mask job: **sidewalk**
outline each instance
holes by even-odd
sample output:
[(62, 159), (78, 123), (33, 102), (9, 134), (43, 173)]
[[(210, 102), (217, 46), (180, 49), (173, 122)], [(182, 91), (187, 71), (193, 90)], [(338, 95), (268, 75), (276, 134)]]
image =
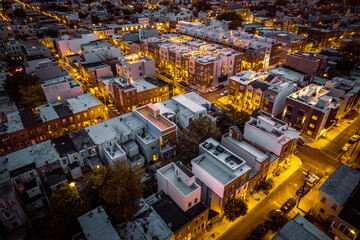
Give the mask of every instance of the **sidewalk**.
[(317, 140), (314, 142), (308, 143), (307, 145), (313, 148), (318, 149), (322, 149), (340, 134), (355, 121), (359, 118), (357, 118), (353, 120), (343, 120), (345, 119), (340, 120), (339, 125), (338, 127), (332, 126), (330, 128), (326, 133), (326, 136), (322, 136)]
[[(248, 212), (258, 204), (265, 200), (272, 191), (286, 180), (301, 167), (302, 163), (300, 159), (296, 156), (293, 156), (284, 169), (279, 176), (273, 177), (272, 178), (274, 181), (274, 188), (270, 191), (268, 195), (266, 195), (262, 192), (258, 192), (249, 196), (247, 200), (248, 208)], [(197, 237), (196, 239), (211, 239), (211, 235), (215, 236), (215, 240), (216, 239), (229, 229), (232, 225), (242, 220), (242, 216), (237, 220), (233, 222), (230, 222), (224, 217), (222, 221), (217, 223), (213, 225), (211, 231), (203, 231), (202, 235)], [(260, 198), (260, 200), (254, 200)]]

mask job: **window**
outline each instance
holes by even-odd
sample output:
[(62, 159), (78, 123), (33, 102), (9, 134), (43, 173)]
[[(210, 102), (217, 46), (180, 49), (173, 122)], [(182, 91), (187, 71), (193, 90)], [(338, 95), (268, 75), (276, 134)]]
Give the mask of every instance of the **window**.
[(338, 228), (342, 233), (344, 231), (345, 227), (344, 225), (340, 224), (339, 228)]
[(6, 208), (6, 206), (4, 202), (0, 202), (0, 210), (2, 210)]
[(320, 209), (320, 213), (324, 214), (325, 212), (325, 210), (321, 208)]
[(337, 208), (337, 204), (333, 204), (331, 208), (331, 210), (332, 208), (335, 212)]
[(228, 193), (228, 190), (225, 191), (225, 197)]
[(309, 125), (310, 128), (314, 129), (315, 125), (311, 123)]
[(35, 176), (33, 172), (32, 172), (28, 175), (32, 178), (34, 178), (34, 176)]
[(164, 138), (164, 143), (168, 141), (168, 137), (166, 135)]
[(236, 185), (233, 185), (231, 189), (232, 192), (234, 190)]
[(190, 208), (192, 204), (192, 202), (189, 202), (188, 204), (188, 208)]
[(60, 96), (58, 96), (57, 99), (59, 102), (61, 100)]
[(142, 76), (142, 73), (138, 74), (141, 76)]
[(308, 135), (312, 135), (314, 133), (312, 131), (308, 130), (307, 133)]
[(155, 146), (153, 146), (152, 145), (151, 150), (154, 150), (155, 148)]
[(293, 109), (293, 107), (289, 105), (287, 107), (287, 111), (290, 111), (290, 113)]
[(257, 96), (261, 96), (261, 92), (257, 92)]
[(63, 159), (63, 164), (66, 165), (67, 164), (67, 160), (65, 159)]
[(8, 219), (12, 217), (12, 214), (9, 212), (6, 212), (4, 213), (3, 214), (6, 219)]
[(313, 115), (312, 118), (313, 120), (317, 120), (319, 118), (317, 116)]
[(197, 197), (196, 199), (195, 197), (194, 204), (196, 204), (198, 200)]
[(321, 201), (322, 203), (326, 203), (326, 200), (328, 200), (324, 197), (322, 197)]

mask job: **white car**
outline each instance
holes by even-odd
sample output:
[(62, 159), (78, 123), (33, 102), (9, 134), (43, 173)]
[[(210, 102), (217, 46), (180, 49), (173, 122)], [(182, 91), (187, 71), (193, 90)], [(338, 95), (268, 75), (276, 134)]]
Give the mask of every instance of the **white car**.
[(211, 87), (210, 89), (209, 87), (209, 92), (215, 92), (217, 89), (217, 87)]
[(222, 91), (221, 96), (227, 96), (228, 95), (228, 91), (227, 90), (223, 92)]

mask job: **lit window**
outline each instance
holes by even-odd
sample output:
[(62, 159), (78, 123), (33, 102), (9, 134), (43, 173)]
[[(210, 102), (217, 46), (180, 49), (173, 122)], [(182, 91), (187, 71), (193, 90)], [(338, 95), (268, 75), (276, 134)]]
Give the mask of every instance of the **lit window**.
[(317, 120), (319, 118), (317, 116), (313, 115), (312, 118), (313, 120)]
[(57, 99), (59, 102), (61, 100), (60, 96), (58, 96)]
[(310, 129), (311, 128), (314, 128), (316, 126), (313, 124), (309, 124)]
[(314, 133), (312, 131), (308, 130), (307, 133), (308, 135), (312, 135)]

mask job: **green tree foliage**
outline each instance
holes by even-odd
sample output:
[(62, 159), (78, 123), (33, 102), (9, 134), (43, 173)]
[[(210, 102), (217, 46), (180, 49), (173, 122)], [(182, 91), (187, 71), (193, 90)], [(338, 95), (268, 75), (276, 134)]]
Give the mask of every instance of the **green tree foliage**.
[(269, 230), (273, 231), (271, 232), (276, 232), (280, 230), (282, 226), (286, 224), (289, 220), (288, 216), (281, 211), (279, 210), (271, 210), (268, 214), (268, 218), (269, 222), (268, 223)]
[(50, 196), (50, 220), (48, 223), (48, 233), (51, 237), (51, 239), (67, 239), (74, 235), (77, 231), (77, 217), (83, 214), (82, 210), (76, 189), (69, 186), (70, 185), (65, 185), (58, 190)]
[(218, 119), (217, 123), (222, 133), (226, 133), (228, 130), (228, 128), (235, 125), (239, 128), (242, 133), (244, 130), (245, 123), (250, 119), (250, 115), (247, 112), (243, 111), (236, 111), (226, 110), (224, 111), (218, 115)]
[(242, 199), (234, 199), (225, 205), (224, 210), (224, 216), (230, 221), (235, 221), (238, 217), (246, 215), (247, 211), (248, 211), (248, 207), (244, 200)]
[(265, 194), (268, 194), (271, 189), (273, 189), (274, 185), (274, 181), (271, 179), (266, 179), (268, 180), (264, 180), (260, 181), (260, 182), (257, 187), (259, 188), (257, 189), (264, 191)]
[(46, 99), (41, 86), (40, 84), (33, 84), (35, 85), (25, 86), (24, 86), (20, 88), (20, 92), (21, 96), (20, 103), (22, 105), (26, 108), (34, 108), (47, 103)]
[(39, 82), (38, 83), (38, 79), (32, 76), (24, 73), (17, 73), (11, 76), (8, 76), (5, 82), (5, 88), (9, 96), (15, 100), (18, 104), (22, 104), (28, 108), (35, 107), (40, 105), (46, 103), (46, 100)]
[(26, 14), (24, 10), (19, 8), (15, 9), (13, 13), (14, 17), (21, 18), (21, 19), (26, 18)]
[(238, 20), (236, 20), (232, 21), (230, 24), (229, 22), (228, 29), (231, 30), (237, 30), (238, 27), (242, 27), (242, 21)]
[(86, 177), (87, 186), (91, 189), (87, 191), (93, 191), (95, 197), (97, 197), (99, 202), (119, 221), (123, 221), (131, 219), (138, 209), (138, 201), (142, 196), (144, 186), (141, 180), (143, 173), (141, 170), (134, 171), (128, 163), (123, 161), (118, 161), (113, 167), (105, 168), (107, 167), (102, 167), (88, 174)]
[(227, 11), (229, 12), (225, 12), (218, 15), (217, 18), (219, 20), (232, 21), (230, 22), (228, 28), (231, 30), (236, 30), (237, 28), (242, 26), (242, 23), (243, 19), (234, 11)]
[(186, 164), (190, 163), (191, 160), (196, 157), (199, 153), (199, 144), (206, 140), (206, 139), (211, 138), (217, 139), (220, 137), (221, 133), (218, 127), (210, 119), (206, 118), (196, 119), (190, 122), (189, 126), (179, 131), (177, 140), (170, 140), (170, 144), (175, 145), (178, 153), (175, 160), (179, 160)]

